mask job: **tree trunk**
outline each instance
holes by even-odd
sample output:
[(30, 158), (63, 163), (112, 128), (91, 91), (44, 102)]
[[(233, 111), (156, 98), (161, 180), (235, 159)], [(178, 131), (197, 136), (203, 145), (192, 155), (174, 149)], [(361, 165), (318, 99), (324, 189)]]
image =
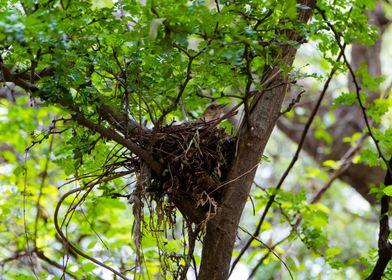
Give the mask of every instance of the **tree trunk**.
[[(253, 99), (250, 105), (249, 115), (248, 119), (244, 119), (240, 130), (238, 134), (237, 155), (233, 161), (231, 169), (227, 179), (228, 183), (224, 188), (223, 196), (216, 214), (212, 219), (208, 221), (206, 232), (203, 242), (202, 258), (200, 267), (199, 280), (224, 280), (228, 278), (232, 253), (236, 238), (237, 230), (241, 215), (251, 188), (255, 173), (268, 140), (279, 116), (282, 103), (287, 89), (286, 80), (287, 78), (278, 73), (276, 67), (267, 77), (263, 77), (263, 80), (271, 80), (268, 86), (272, 90), (259, 92)], [(298, 16), (302, 21), (307, 22), (310, 17), (315, 4), (315, 0), (303, 0), (298, 3), (311, 8), (298, 10)], [(285, 46), (282, 52), (284, 55), (283, 59), (287, 65), (291, 65), (293, 61), (296, 49), (290, 46)], [(288, 38), (292, 40), (299, 40), (298, 34), (290, 30), (287, 34)]]

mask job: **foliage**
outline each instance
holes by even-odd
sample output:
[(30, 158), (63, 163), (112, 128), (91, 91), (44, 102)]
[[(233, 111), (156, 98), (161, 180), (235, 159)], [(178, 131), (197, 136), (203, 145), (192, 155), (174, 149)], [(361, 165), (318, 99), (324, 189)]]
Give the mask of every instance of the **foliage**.
[[(137, 202), (133, 196), (142, 177), (142, 165), (132, 151), (97, 130), (77, 122), (79, 114), (104, 129), (116, 128), (126, 140), (131, 140), (157, 154), (154, 145), (144, 141), (142, 133), (131, 131), (131, 123), (160, 132), (166, 127), (200, 120), (203, 110), (211, 103), (248, 106), (256, 92), (264, 90), (270, 84), (262, 78), (278, 66), (291, 85), (298, 80), (309, 79), (319, 88), (332, 68), (343, 74), (349, 70), (347, 64), (337, 58), (344, 44), (359, 43), (371, 45), (377, 38), (377, 30), (369, 24), (365, 11), (374, 8), (376, 2), (358, 0), (318, 1), (313, 19), (307, 24), (297, 18), (299, 11), (310, 8), (293, 1), (258, 0), (252, 1), (97, 1), (0, 1), (0, 35), (1, 63), (14, 73), (12, 81), (7, 81), (4, 67), (2, 76), (4, 88), (13, 96), (1, 100), (0, 147), (1, 170), (0, 175), (0, 241), (3, 248), (0, 252), (0, 262), (4, 279), (33, 279), (65, 276), (78, 279), (110, 279), (111, 273), (81, 257), (79, 250), (129, 277), (140, 278), (178, 279), (187, 274), (190, 278), (201, 261), (200, 244), (203, 232), (177, 210), (167, 191), (157, 200), (152, 190)], [(283, 274), (286, 278), (291, 273), (298, 279), (330, 277), (341, 280), (345, 277), (362, 279), (368, 274), (357, 260), (361, 257), (366, 266), (371, 267), (375, 261), (374, 254), (354, 249), (361, 247), (369, 249), (377, 244), (361, 231), (362, 219), (373, 220), (368, 230), (374, 233), (377, 226), (376, 212), (347, 213), (350, 204), (342, 199), (348, 187), (338, 182), (335, 187), (336, 192), (325, 196), (325, 201), (312, 201), (318, 185), (325, 186), (333, 173), (347, 164), (339, 159), (326, 161), (319, 167), (305, 155), (297, 171), (290, 176), (283, 189), (277, 191), (273, 188), (294, 150), (281, 135), (275, 135), (268, 151), (268, 161), (262, 161), (263, 170), (275, 174), (254, 187), (251, 194), (253, 206), (248, 205), (244, 214), (241, 238), (248, 238), (269, 199), (276, 196), (272, 208), (262, 226), (262, 233), (241, 261), (254, 276), (271, 278), (281, 270), (285, 261), (290, 269)], [(335, 96), (330, 111), (351, 106), (365, 106), (373, 123), (358, 134), (344, 140), (355, 146), (359, 138), (370, 129), (381, 148), (377, 150), (369, 140), (355, 160), (370, 166), (386, 166), (379, 154), (391, 155), (391, 129), (384, 129), (385, 114), (390, 113), (391, 103), (388, 99), (368, 99), (368, 92), (377, 90), (383, 78), (370, 76), (364, 63), (354, 74), (361, 80), (361, 91), (342, 90)], [(316, 46), (320, 56), (316, 67), (325, 66), (321, 71), (308, 71), (285, 64), (284, 46), (298, 47), (308, 41)], [(170, 132), (172, 137), (193, 145), (195, 157), (207, 152), (209, 158), (223, 157), (208, 175), (218, 177), (227, 170), (230, 153), (201, 150), (196, 138)], [(334, 139), (329, 127), (338, 120), (329, 121), (327, 115), (316, 117), (312, 136), (329, 147), (344, 139)], [(237, 136), (238, 128), (225, 119), (219, 137), (227, 142)], [(70, 247), (55, 227), (53, 217), (58, 217), (63, 231), (77, 248)], [(208, 194), (202, 206), (216, 207), (217, 197)], [(390, 186), (380, 186), (377, 191), (387, 195), (391, 194)], [(311, 63), (313, 57), (308, 56), (296, 58), (301, 63)], [(302, 40), (289, 40), (288, 32), (295, 32)], [(298, 114), (294, 116), (304, 123), (309, 117)], [(233, 256), (237, 256), (241, 249), (239, 241)], [(217, 150), (224, 146), (213, 138)], [(349, 232), (351, 239), (336, 231)], [(164, 142), (163, 138), (156, 137), (152, 142)], [(27, 85), (18, 84), (18, 79), (27, 81)], [(171, 178), (182, 175), (164, 173)], [(31, 95), (20, 97), (27, 90)], [(151, 181), (161, 183), (156, 176)], [(203, 175), (194, 173), (196, 180)], [(328, 24), (335, 28), (335, 34)]]

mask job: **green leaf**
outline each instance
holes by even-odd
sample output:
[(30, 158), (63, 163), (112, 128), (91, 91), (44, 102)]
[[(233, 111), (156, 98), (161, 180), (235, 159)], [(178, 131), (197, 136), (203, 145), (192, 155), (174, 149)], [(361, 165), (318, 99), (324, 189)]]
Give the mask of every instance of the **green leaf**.
[(391, 104), (390, 100), (384, 99), (376, 99), (368, 108), (367, 112), (368, 114), (375, 122), (380, 123), (382, 119), (382, 118), (390, 109)]
[[(358, 101), (357, 96), (358, 95), (354, 92), (350, 92), (348, 93), (341, 93), (338, 97), (334, 99), (333, 104), (331, 107), (332, 109), (336, 109), (339, 105), (351, 105), (357, 102)], [(360, 98), (363, 104), (366, 99), (368, 94), (364, 93), (360, 93)]]
[(367, 65), (364, 63), (362, 63), (360, 67), (356, 72), (357, 77), (361, 80), (362, 84), (362, 86), (361, 84), (362, 89), (368, 89), (372, 91), (376, 91), (378, 90), (380, 85), (384, 80), (384, 78), (382, 77), (374, 77), (369, 74)]
[(388, 196), (392, 196), (392, 185), (388, 185), (390, 186), (386, 186), (384, 189), (383, 187), (383, 193)]
[(367, 164), (372, 167), (381, 165), (380, 164), (380, 162), (378, 154), (369, 149), (364, 149), (360, 151), (361, 161), (367, 163)]
[(82, 267), (83, 271), (87, 273), (91, 272), (98, 267), (94, 264), (90, 262), (87, 263), (84, 263)]
[(341, 248), (339, 247), (330, 247), (332, 248), (328, 248), (325, 252), (326, 256), (329, 257), (333, 258), (334, 257), (339, 254), (340, 254), (341, 250)]
[(323, 162), (323, 165), (327, 167), (329, 167), (334, 170), (337, 170), (341, 168), (342, 163), (339, 159), (339, 161), (329, 160), (327, 160)]
[(343, 138), (343, 142), (348, 143), (350, 143), (351, 146), (355, 146), (356, 145), (358, 140), (361, 138), (362, 134), (363, 133), (357, 132), (355, 133), (351, 136), (352, 137), (348, 136)]
[(92, 8), (95, 9), (112, 8), (114, 5), (113, 0), (91, 0)]

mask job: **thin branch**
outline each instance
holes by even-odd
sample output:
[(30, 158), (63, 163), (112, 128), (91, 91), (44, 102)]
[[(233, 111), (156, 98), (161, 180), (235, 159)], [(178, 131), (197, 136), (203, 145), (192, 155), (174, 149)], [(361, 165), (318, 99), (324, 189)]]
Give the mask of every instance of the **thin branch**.
[[(70, 104), (59, 98), (56, 102), (64, 106), (73, 113), (73, 120), (76, 120), (79, 124), (99, 133), (104, 137), (114, 141), (122, 145), (144, 160), (158, 175), (163, 171), (162, 165), (158, 162), (145, 150), (132, 141), (123, 137), (114, 131), (99, 125), (93, 123), (82, 115), (78, 108), (74, 104)], [(3, 74), (3, 80), (6, 81), (12, 82), (26, 90), (24, 91), (35, 93), (40, 96), (39, 89), (33, 84), (20, 78), (9, 70), (4, 63), (0, 62), (0, 69)], [(98, 108), (100, 115), (101, 116), (118, 129), (124, 129), (123, 125), (127, 123), (127, 117), (114, 112), (114, 111), (111, 107), (103, 105)], [(130, 121), (130, 129), (133, 131), (140, 127), (135, 123)]]
[(181, 83), (178, 89), (178, 93), (176, 98), (174, 102), (168, 109), (164, 110), (159, 118), (156, 122), (156, 126), (155, 129), (156, 131), (159, 127), (159, 126), (166, 116), (179, 104), (180, 100), (182, 97), (189, 82), (192, 78), (191, 74), (193, 61), (196, 58), (203, 52), (201, 51), (196, 54), (197, 55), (192, 55), (185, 49), (181, 46), (177, 44), (174, 43), (173, 46), (179, 50), (179, 51), (184, 53), (188, 58), (188, 62), (187, 67), (185, 80)]
[(303, 90), (300, 92), (299, 92), (297, 96), (295, 97), (297, 98), (293, 98), (286, 109), (281, 112), (281, 115), (283, 115), (289, 112), (293, 109), (296, 104), (300, 102), (302, 95), (307, 91)]
[[(255, 240), (259, 242), (266, 248), (284, 265), (287, 270), (289, 274), (291, 279), (294, 280), (294, 278), (287, 264), (272, 247), (269, 246), (256, 236), (253, 236), (252, 234), (242, 227), (240, 227), (241, 230), (251, 236)], [(252, 275), (248, 277), (250, 278), (254, 276)], [(277, 244), (273, 245), (276, 246), (277, 246)]]
[[(362, 88), (361, 87), (353, 69), (347, 58), (344, 51), (343, 52), (343, 59), (345, 63), (349, 70), (351, 77), (352, 75), (353, 82), (355, 86), (355, 90), (358, 103), (362, 113), (369, 135), (373, 141), (375, 145), (380, 158), (382, 159), (388, 169), (391, 174), (392, 170), (389, 165), (388, 161), (383, 154), (379, 145), (379, 141), (376, 138), (372, 131), (370, 122), (366, 112), (366, 109), (360, 97), (360, 92)], [(318, 10), (323, 19), (326, 23), (333, 33), (336, 41), (341, 51), (345, 49), (345, 45), (342, 45), (340, 41), (341, 36), (336, 30), (334, 26), (330, 23), (326, 17), (325, 11), (320, 8), (316, 6), (316, 10)]]
[(215, 189), (208, 193), (208, 195), (210, 195), (223, 187), (229, 184), (238, 180), (244, 176), (245, 176), (254, 171), (259, 165), (259, 163), (258, 163), (255, 165), (247, 171), (245, 172), (233, 179), (225, 182), (217, 186)]
[(116, 132), (110, 129), (96, 124), (92, 122), (86, 118), (79, 112), (75, 112), (71, 117), (81, 125), (94, 131), (100, 134), (104, 137), (108, 139), (112, 140), (122, 145), (138, 156), (146, 162), (152, 169), (152, 170), (158, 174), (162, 173), (163, 169), (162, 165), (152, 157), (150, 153), (140, 147), (130, 139), (126, 139)]
[(353, 157), (360, 149), (363, 143), (367, 136), (365, 133), (357, 142), (355, 146), (351, 147), (343, 156), (340, 160), (341, 162), (341, 166), (330, 175), (328, 180), (324, 185), (318, 192), (311, 202), (313, 204), (318, 202), (321, 198), (324, 193), (329, 189), (333, 182), (351, 166)]
[[(330, 175), (328, 180), (312, 200), (310, 203), (313, 204), (317, 203), (325, 192), (326, 192), (335, 180), (343, 173), (347, 170), (352, 163), (352, 159), (353, 157), (361, 147), (367, 135), (363, 135), (358, 141), (356, 145), (350, 148), (341, 159), (342, 163), (340, 169), (336, 170)], [(297, 231), (297, 228), (302, 220), (302, 216), (299, 216), (296, 220), (294, 224), (289, 223), (292, 227), (291, 233), (287, 236), (276, 243), (270, 248), (273, 249), (282, 243), (291, 236), (292, 231)], [(267, 258), (272, 251), (268, 251), (258, 262), (256, 266), (252, 269), (250, 275), (248, 279), (250, 279), (254, 277), (257, 270), (263, 263)], [(287, 219), (288, 221), (291, 219)]]
[(37, 236), (39, 219), (41, 215), (42, 210), (41, 209), (41, 200), (43, 193), (43, 187), (44, 189), (46, 179), (48, 175), (48, 171), (50, 159), (50, 157), (52, 150), (53, 144), (53, 140), (54, 136), (52, 134), (51, 139), (49, 145), (48, 154), (46, 158), (46, 159), (43, 171), (41, 173), (41, 180), (39, 189), (38, 193), (38, 197), (36, 203), (36, 215), (34, 225), (34, 229), (33, 240), (35, 248), (37, 247)]
[(81, 279), (75, 275), (71, 272), (66, 270), (67, 269), (63, 266), (57, 263), (56, 261), (52, 260), (45, 255), (43, 251), (39, 250), (36, 250), (35, 252), (38, 258), (43, 261), (54, 267), (58, 268), (58, 269), (63, 271), (66, 274), (75, 279)]
[(192, 65), (194, 60), (201, 55), (206, 52), (214, 39), (214, 35), (216, 35), (218, 31), (219, 23), (217, 22), (214, 29), (212, 37), (208, 39), (206, 46), (196, 53), (197, 54), (192, 55), (184, 48), (180, 45), (175, 43), (173, 43), (173, 47), (177, 49), (188, 57), (188, 61), (185, 80), (179, 85), (178, 92), (177, 96), (174, 102), (168, 109), (164, 110), (159, 118), (156, 122), (156, 126), (154, 128), (155, 132), (156, 131), (163, 120), (179, 103), (182, 97), (189, 82), (192, 78), (191, 71), (192, 73)]
[(218, 12), (219, 14), (221, 10), (220, 11), (219, 0), (215, 0), (215, 4)]
[[(188, 241), (189, 245), (188, 246), (188, 250), (186, 258), (186, 262), (180, 277), (181, 280), (186, 280), (187, 278), (187, 273), (191, 264), (191, 262), (193, 258), (196, 241), (198, 235), (200, 231), (199, 227), (194, 230), (193, 231), (192, 226), (190, 223), (188, 226)], [(197, 270), (196, 265), (194, 268), (195, 273), (197, 273)], [(197, 274), (196, 275), (196, 280), (197, 278)]]
[(25, 153), (24, 160), (24, 164), (23, 168), (24, 176), (23, 197), (23, 220), (24, 232), (26, 244), (27, 253), (29, 261), (30, 262), (32, 271), (36, 279), (39, 279), (34, 267), (33, 257), (32, 255), (32, 251), (30, 248), (30, 240), (29, 236), (27, 220), (26, 215), (26, 206), (27, 186), (27, 150)]
[(260, 259), (256, 265), (251, 271), (250, 276), (249, 274), (248, 280), (253, 278), (255, 275), (258, 269), (264, 262), (277, 246), (278, 246), (290, 237), (290, 234), (288, 235), (279, 241), (274, 244), (274, 245), (270, 247), (266, 247), (268, 248), (268, 252)]
[[(390, 197), (384, 194), (381, 199), (380, 227), (378, 245), (378, 253), (379, 257), (375, 266), (370, 276), (366, 280), (372, 280), (381, 279), (388, 264), (392, 257), (392, 245), (389, 241), (389, 233), (390, 233), (388, 217)], [(386, 176), (384, 182), (384, 186), (392, 185), (392, 158), (388, 161), (382, 152), (378, 141), (372, 131), (369, 119), (366, 112), (366, 109), (360, 97), (361, 88), (353, 69), (343, 51), (344, 61), (352, 77), (355, 89), (357, 100), (360, 108), (369, 134), (375, 145), (380, 158), (383, 160), (387, 168)], [(328, 21), (325, 11), (318, 7), (316, 7), (323, 19), (331, 30), (340, 49), (343, 50), (340, 40), (341, 36), (336, 30), (334, 26)]]
[[(378, 259), (374, 268), (370, 276), (365, 279), (368, 280), (376, 280), (381, 279), (387, 266), (390, 261), (392, 257), (392, 245), (389, 241), (390, 228), (389, 227), (389, 216), (388, 218), (390, 200), (390, 196), (384, 194), (381, 199), (380, 222), (379, 220), (380, 227), (379, 231), (378, 248)], [(389, 168), (386, 173), (384, 184), (386, 186), (392, 185), (392, 175), (391, 171), (392, 165), (392, 156), (388, 163)]]
[[(82, 191), (88, 189), (92, 187), (89, 183), (83, 187), (77, 188), (68, 192), (61, 197), (58, 202), (55, 209), (54, 218), (54, 224), (57, 232), (63, 241), (66, 246), (79, 255), (104, 268), (112, 272), (116, 275), (125, 280), (128, 280), (128, 278), (116, 270), (100, 261), (88, 255), (80, 249), (73, 245), (68, 239), (62, 230), (59, 224), (59, 211), (64, 200), (71, 195)], [(107, 182), (122, 176), (122, 174), (118, 175), (103, 178), (98, 182), (101, 183)], [(98, 183), (94, 182), (94, 185)]]
[[(347, 170), (352, 163), (352, 159), (354, 155), (358, 152), (367, 136), (368, 135), (363, 135), (358, 141), (356, 145), (348, 150), (341, 159), (342, 163), (339, 169), (334, 171), (329, 177), (328, 181), (324, 185), (312, 200), (310, 203), (314, 204), (318, 202), (323, 194), (327, 191), (334, 181), (343, 173)], [(296, 230), (302, 220), (302, 216), (299, 216), (296, 220), (294, 224), (289, 223), (292, 227), (291, 233), (287, 236), (273, 245), (271, 248), (274, 248), (283, 242), (291, 236), (292, 232), (298, 231)], [(248, 279), (251, 279), (255, 274), (258, 269), (268, 257), (271, 251), (268, 251), (259, 261), (256, 266), (252, 269), (251, 273)], [(291, 219), (286, 219), (289, 220)]]
[[(263, 223), (269, 210), (273, 203), (278, 192), (297, 160), (304, 144), (307, 134), (314, 119), (316, 115), (327, 90), (332, 79), (337, 70), (337, 66), (334, 66), (331, 71), (326, 81), (315, 106), (305, 126), (300, 140), (296, 151), (289, 165), (280, 179), (273, 193), (270, 197), (266, 205), (263, 213), (259, 221), (255, 231), (253, 235), (242, 249), (240, 253), (234, 261), (231, 268), (230, 275), (245, 252), (250, 246), (253, 240), (254, 240), (254, 236), (258, 236), (260, 232)], [(342, 49), (336, 60), (338, 62), (341, 58), (344, 52), (344, 49)]]

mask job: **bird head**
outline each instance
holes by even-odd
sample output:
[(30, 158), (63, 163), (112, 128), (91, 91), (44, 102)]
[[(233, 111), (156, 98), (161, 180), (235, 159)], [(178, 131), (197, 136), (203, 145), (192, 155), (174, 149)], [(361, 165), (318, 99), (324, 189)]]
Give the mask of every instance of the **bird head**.
[(211, 103), (206, 109), (203, 114), (203, 120), (206, 122), (212, 121), (220, 118), (220, 117), (224, 111), (224, 108), (228, 105), (226, 104), (221, 104)]

